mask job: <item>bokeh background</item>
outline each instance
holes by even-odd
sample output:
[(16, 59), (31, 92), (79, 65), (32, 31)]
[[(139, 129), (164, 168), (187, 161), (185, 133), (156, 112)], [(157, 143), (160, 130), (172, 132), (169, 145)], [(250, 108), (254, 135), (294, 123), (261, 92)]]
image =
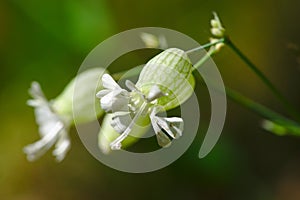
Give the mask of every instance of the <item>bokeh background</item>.
[[(203, 131), (199, 130), (198, 137), (186, 153), (178, 160), (168, 167), (155, 172), (143, 174), (128, 174), (111, 169), (100, 163), (89, 154), (82, 144), (75, 130), (71, 129), (72, 148), (65, 160), (61, 163), (57, 164), (49, 152), (38, 161), (29, 164), (21, 150), (24, 146), (38, 139), (38, 131), (35, 122), (32, 108), (26, 106), (25, 102), (29, 97), (27, 91), (32, 81), (36, 80), (40, 82), (48, 98), (54, 98), (75, 75), (81, 63), (90, 50), (108, 37), (127, 29), (146, 26), (155, 26), (173, 29), (188, 35), (201, 43), (205, 43), (209, 36), (209, 21), (212, 16), (211, 11), (217, 11), (224, 23), (231, 38), (295, 105), (300, 110), (300, 78), (300, 30), (299, 26), (300, 12), (300, 1), (294, 0), (280, 1), (268, 0), (264, 1), (252, 0), (205, 1), (201, 0), (153, 0), (149, 1), (129, 0), (60, 0), (1, 0), (0, 5), (0, 113), (0, 199), (27, 200), (78, 199), (173, 199), (248, 200), (300, 200), (300, 138), (287, 136), (283, 138), (261, 130), (260, 124), (262, 119), (255, 114), (232, 102), (228, 101), (228, 115), (222, 136), (215, 148), (206, 158), (199, 160), (197, 155), (209, 116), (209, 107), (208, 100), (203, 100), (201, 110)], [(282, 107), (262, 83), (229, 48), (225, 48), (213, 58), (222, 74), (225, 84), (262, 103), (284, 114)], [(141, 62), (146, 62), (147, 55), (125, 59), (120, 68)], [(207, 92), (203, 92), (203, 99), (208, 99)], [(201, 94), (202, 88), (197, 86), (197, 91)]]

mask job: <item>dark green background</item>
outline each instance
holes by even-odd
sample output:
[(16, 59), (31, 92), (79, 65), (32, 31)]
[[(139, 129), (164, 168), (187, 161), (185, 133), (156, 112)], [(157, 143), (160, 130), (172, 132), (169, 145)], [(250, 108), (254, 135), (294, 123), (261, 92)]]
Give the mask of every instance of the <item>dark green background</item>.
[[(32, 200), (40, 199), (179, 199), (282, 200), (300, 200), (300, 139), (293, 137), (278, 137), (260, 129), (261, 118), (249, 111), (228, 101), (228, 114), (224, 130), (220, 140), (210, 155), (203, 159), (198, 159), (197, 154), (205, 131), (200, 131), (197, 139), (183, 156), (167, 168), (147, 174), (129, 174), (113, 170), (100, 163), (89, 154), (80, 141), (74, 129), (71, 130), (72, 148), (65, 160), (58, 165), (49, 153), (36, 162), (29, 163), (22, 152), (24, 146), (38, 139), (38, 131), (34, 120), (33, 109), (24, 105), (28, 97), (27, 90), (34, 79), (40, 82), (48, 98), (54, 98), (77, 72), (81, 63), (90, 50), (108, 37), (127, 29), (146, 26), (154, 26), (174, 29), (190, 36), (201, 43), (205, 43), (209, 36), (209, 21), (212, 16), (211, 11), (217, 11), (224, 23), (228, 33), (235, 42), (260, 68), (300, 110), (300, 97), (299, 92), (300, 78), (300, 30), (299, 26), (300, 12), (300, 2), (295, 0), (284, 1), (232, 0), (225, 1), (179, 0), (153, 0), (149, 1), (135, 0), (88, 0), (84, 1), (74, 0), (47, 0), (43, 1), (31, 0), (0, 0), (0, 113), (0, 199)], [(284, 114), (282, 107), (262, 83), (229, 48), (225, 47), (214, 59), (222, 74), (225, 84), (240, 91), (244, 94)], [(210, 104), (203, 100), (202, 111), (203, 127), (209, 119), (209, 108), (204, 107)], [(124, 62), (122, 67), (130, 66), (134, 63), (147, 61), (146, 57), (135, 57)], [(203, 99), (208, 99), (207, 93), (203, 92)], [(196, 91), (202, 94), (200, 86)]]

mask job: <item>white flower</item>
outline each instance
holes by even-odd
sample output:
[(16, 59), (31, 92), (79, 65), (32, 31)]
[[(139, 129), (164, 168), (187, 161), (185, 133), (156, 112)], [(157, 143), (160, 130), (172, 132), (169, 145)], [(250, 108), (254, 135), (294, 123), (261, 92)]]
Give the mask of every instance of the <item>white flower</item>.
[(45, 97), (38, 83), (37, 82), (33, 82), (29, 91), (30, 95), (34, 98), (28, 101), (28, 105), (34, 107), (36, 121), (39, 126), (39, 131), (41, 139), (38, 141), (25, 147), (24, 151), (27, 155), (28, 160), (32, 161), (35, 160), (44, 154), (53, 146), (55, 145), (53, 153), (57, 161), (62, 161), (70, 148), (71, 144), (68, 133), (69, 127), (75, 123), (78, 124), (82, 124), (96, 120), (104, 112), (96, 102), (95, 92), (102, 88), (102, 82), (98, 79), (104, 74), (105, 70), (101, 68), (91, 68), (81, 73), (73, 79), (72, 79), (59, 96), (49, 102)]
[(177, 117), (167, 118), (155, 116), (161, 111), (160, 107), (157, 103), (157, 99), (165, 95), (156, 84), (152, 86), (147, 96), (140, 91), (132, 82), (128, 80), (125, 82), (127, 87), (132, 91), (130, 92), (121, 88), (113, 79), (110, 75), (104, 74), (102, 78), (103, 86), (105, 89), (98, 92), (97, 97), (101, 99), (100, 101), (102, 108), (108, 112), (112, 112), (113, 116), (111, 121), (111, 125), (120, 135), (110, 144), (111, 150), (117, 150), (122, 147), (121, 143), (130, 133), (138, 119), (143, 116), (147, 116), (150, 117), (151, 123), (156, 134), (159, 146), (166, 147), (171, 144), (171, 140), (179, 138), (182, 134), (183, 128), (183, 120)]
[(36, 121), (39, 126), (39, 131), (41, 138), (40, 140), (34, 143), (27, 146), (23, 149), (26, 154), (29, 161), (33, 161), (37, 159), (44, 154), (55, 144), (55, 149), (52, 154), (55, 156), (57, 161), (62, 161), (70, 148), (70, 142), (68, 134), (69, 125), (70, 123), (68, 119), (63, 119), (53, 111), (50, 104), (45, 97), (41, 89), (39, 84), (37, 82), (33, 82), (29, 91), (30, 95), (34, 98), (28, 101), (28, 105), (34, 107), (35, 111)]

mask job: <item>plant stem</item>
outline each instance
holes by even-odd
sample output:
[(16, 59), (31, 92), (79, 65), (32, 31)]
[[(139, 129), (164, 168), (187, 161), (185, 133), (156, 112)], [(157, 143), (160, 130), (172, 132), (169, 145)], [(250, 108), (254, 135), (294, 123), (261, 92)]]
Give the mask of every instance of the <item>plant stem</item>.
[(207, 53), (196, 63), (192, 66), (194, 67), (193, 70), (194, 70), (198, 68), (204, 64), (215, 52), (216, 54), (216, 49), (213, 47), (211, 47)]
[(208, 43), (198, 47), (188, 50), (187, 49), (186, 53), (189, 54), (199, 50), (205, 49), (205, 48), (213, 46), (219, 43), (223, 43), (225, 40), (226, 39), (222, 38), (218, 40), (217, 41)]
[(264, 118), (268, 119), (274, 122), (284, 126), (288, 127), (290, 131), (289, 133), (292, 135), (300, 136), (300, 125), (296, 122), (289, 119), (281, 115), (262, 105), (244, 96), (238, 92), (234, 90), (227, 87), (226, 88), (226, 94), (228, 98), (237, 103), (250, 110), (255, 112)]
[(280, 101), (284, 106), (291, 116), (295, 117), (296, 119), (300, 121), (300, 117), (299, 113), (296, 110), (289, 102), (281, 93), (272, 83), (259, 69), (256, 65), (249, 60), (238, 48), (228, 37), (226, 37), (224, 43), (228, 45), (249, 67), (264, 83), (273, 93)]
[(140, 66), (135, 67), (129, 70), (122, 71), (114, 74), (112, 74), (112, 77), (116, 80), (118, 80), (122, 78), (129, 78), (135, 76), (137, 76), (141, 71), (144, 65), (140, 65)]

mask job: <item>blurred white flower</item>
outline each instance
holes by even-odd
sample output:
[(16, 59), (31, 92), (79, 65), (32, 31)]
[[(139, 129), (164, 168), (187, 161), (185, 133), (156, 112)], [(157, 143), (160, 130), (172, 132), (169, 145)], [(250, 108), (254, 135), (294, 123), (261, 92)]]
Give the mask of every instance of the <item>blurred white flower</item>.
[(50, 104), (44, 95), (41, 89), (39, 84), (37, 82), (33, 82), (29, 91), (30, 95), (34, 98), (27, 102), (30, 106), (34, 107), (35, 111), (36, 121), (39, 126), (39, 131), (41, 138), (40, 140), (34, 143), (29, 145), (24, 148), (24, 152), (27, 154), (27, 158), (29, 161), (33, 161), (37, 159), (41, 156), (55, 144), (55, 149), (52, 154), (55, 156), (57, 161), (63, 160), (67, 152), (70, 148), (70, 141), (68, 135), (68, 131), (70, 124), (70, 119), (63, 118), (54, 112)]
[(102, 88), (102, 83), (100, 78), (105, 71), (103, 68), (92, 68), (81, 73), (72, 80), (70, 82), (59, 96), (49, 102), (43, 93), (40, 86), (37, 82), (33, 82), (29, 91), (29, 93), (33, 99), (28, 100), (27, 105), (34, 107), (36, 121), (39, 126), (39, 131), (41, 139), (38, 141), (23, 148), (29, 161), (33, 161), (37, 159), (47, 152), (51, 147), (55, 145), (53, 152), (53, 154), (59, 162), (63, 160), (71, 146), (71, 144), (68, 133), (70, 127), (76, 122), (76, 124), (81, 124), (95, 120), (104, 112), (96, 102), (95, 92)]

